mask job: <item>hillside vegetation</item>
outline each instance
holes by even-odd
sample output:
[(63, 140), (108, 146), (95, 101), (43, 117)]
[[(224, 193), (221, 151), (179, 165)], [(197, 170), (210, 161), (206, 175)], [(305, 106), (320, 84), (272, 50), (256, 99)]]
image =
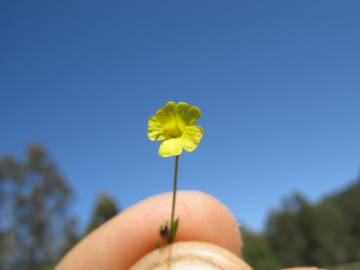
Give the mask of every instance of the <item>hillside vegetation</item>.
[[(305, 197), (300, 194), (295, 194), (290, 198), (284, 201), (282, 208), (272, 212), (267, 222), (266, 229), (263, 234), (256, 234), (243, 229), (245, 246), (244, 255), (246, 260), (257, 270), (269, 270), (281, 267), (288, 267), (302, 265), (316, 266), (338, 270), (360, 269), (359, 264), (349, 264), (360, 261), (360, 178), (344, 190), (332, 194), (326, 197), (317, 204), (312, 204), (307, 201)], [(338, 267), (332, 268), (328, 266), (343, 265)]]

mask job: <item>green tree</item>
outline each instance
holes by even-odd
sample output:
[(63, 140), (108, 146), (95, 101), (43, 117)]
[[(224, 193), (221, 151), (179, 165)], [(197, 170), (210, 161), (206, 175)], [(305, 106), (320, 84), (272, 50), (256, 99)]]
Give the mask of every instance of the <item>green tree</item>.
[(298, 214), (298, 221), (306, 237), (307, 247), (303, 255), (305, 260), (308, 265), (315, 265), (324, 267), (331, 265), (335, 265), (346, 262), (348, 260), (348, 256), (351, 238), (347, 222), (344, 222), (344, 214), (338, 206), (330, 202), (324, 202), (317, 205), (301, 208)]
[(286, 201), (280, 210), (272, 213), (267, 225), (266, 236), (269, 242), (270, 247), (281, 262), (282, 266), (311, 265), (326, 267), (354, 262), (360, 260), (360, 181), (358, 180), (344, 190), (327, 196), (323, 200), (316, 204), (309, 204), (301, 195), (295, 195), (291, 199)]
[(251, 265), (253, 269), (262, 270), (272, 270), (280, 268), (280, 263), (273, 253), (270, 248), (267, 240), (264, 235), (251, 232), (245, 228), (241, 228), (244, 245), (243, 253), (245, 261)]
[(324, 203), (330, 203), (334, 204), (339, 208), (342, 213), (341, 217), (337, 221), (342, 224), (348, 228), (348, 233), (347, 240), (349, 245), (347, 251), (347, 262), (360, 261), (360, 176), (355, 182), (343, 190), (332, 195), (328, 197), (324, 200)]
[(54, 164), (40, 145), (34, 145), (29, 148), (25, 161), (20, 161), (9, 155), (0, 159), (0, 269), (6, 270), (41, 269), (53, 264), (60, 257), (67, 240), (64, 236), (64, 231), (69, 221), (66, 209), (71, 198), (71, 190)]
[(111, 196), (105, 194), (101, 194), (97, 199), (95, 207), (90, 221), (88, 227), (86, 231), (88, 233), (95, 229), (117, 214), (119, 212), (118, 207), (114, 199), (110, 197)]
[(271, 248), (275, 255), (280, 261), (283, 267), (286, 267), (302, 265), (306, 265), (306, 261), (304, 257), (307, 247), (307, 239), (302, 228), (297, 216), (299, 209), (307, 206), (308, 204), (305, 198), (301, 194), (296, 194), (283, 203), (283, 209), (272, 213), (267, 224), (266, 237)]

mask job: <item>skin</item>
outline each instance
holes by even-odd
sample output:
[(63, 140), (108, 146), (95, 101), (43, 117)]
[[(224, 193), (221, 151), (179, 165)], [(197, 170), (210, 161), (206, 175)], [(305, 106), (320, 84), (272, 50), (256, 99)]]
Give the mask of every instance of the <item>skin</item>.
[[(160, 240), (159, 231), (160, 225), (169, 220), (171, 199), (171, 193), (164, 193), (144, 200), (129, 208), (116, 216), (86, 237), (67, 254), (54, 270), (84, 269), (91, 270), (105, 269), (110, 270), (122, 270), (129, 269), (136, 261), (155, 248), (156, 242)], [(237, 255), (241, 255), (241, 238), (238, 224), (232, 214), (223, 204), (213, 197), (205, 193), (194, 191), (178, 191), (175, 216), (180, 218), (179, 228), (176, 237), (176, 241), (183, 241), (192, 240), (209, 242), (223, 247)]]

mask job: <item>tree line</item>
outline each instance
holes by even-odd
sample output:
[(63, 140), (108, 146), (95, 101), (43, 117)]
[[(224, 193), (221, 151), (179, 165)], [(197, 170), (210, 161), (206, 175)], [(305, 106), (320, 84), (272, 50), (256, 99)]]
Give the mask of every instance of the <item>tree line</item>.
[(54, 163), (41, 145), (32, 145), (28, 149), (25, 160), (21, 161), (9, 154), (0, 159), (0, 270), (43, 270), (52, 269), (61, 257), (82, 237), (118, 213), (118, 207), (112, 198), (104, 194), (99, 195), (89, 223), (84, 232), (79, 232), (76, 217), (71, 216), (68, 210), (73, 198), (71, 189)]
[[(301, 266), (314, 266), (323, 267), (329, 269), (333, 266), (360, 262), (360, 178), (349, 186), (342, 190), (332, 194), (326, 197), (319, 202), (312, 204), (302, 194), (295, 194), (283, 202), (282, 208), (272, 212), (268, 218), (265, 231), (262, 233), (254, 233), (248, 230), (243, 230), (245, 246), (244, 254), (246, 259), (253, 265), (254, 269), (261, 270), (266, 270), (279, 269), (280, 267)], [(358, 263), (355, 269), (360, 269)], [(350, 269), (350, 267), (340, 269)]]

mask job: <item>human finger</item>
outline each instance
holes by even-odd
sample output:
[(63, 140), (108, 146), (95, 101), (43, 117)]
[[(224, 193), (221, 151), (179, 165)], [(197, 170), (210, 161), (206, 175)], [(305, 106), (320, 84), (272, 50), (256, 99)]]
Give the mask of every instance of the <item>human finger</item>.
[[(171, 193), (164, 193), (147, 199), (127, 209), (93, 232), (72, 249), (58, 265), (56, 270), (75, 269), (84, 269), (93, 270), (97, 269), (118, 270), (128, 269), (140, 258), (155, 248), (156, 242), (160, 239), (159, 232), (160, 225), (169, 219), (170, 213)], [(223, 204), (213, 197), (205, 193), (194, 191), (178, 191), (175, 216), (179, 218), (179, 229), (176, 236), (176, 241), (183, 241), (192, 240), (209, 242), (223, 247), (238, 255), (241, 251), (241, 240), (239, 228), (235, 219), (231, 213)]]

